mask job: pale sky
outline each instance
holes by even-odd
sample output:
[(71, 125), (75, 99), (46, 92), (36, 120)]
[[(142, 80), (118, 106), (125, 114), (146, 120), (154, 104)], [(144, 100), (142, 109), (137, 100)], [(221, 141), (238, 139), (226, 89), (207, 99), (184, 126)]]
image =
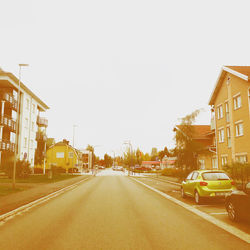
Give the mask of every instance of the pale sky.
[(123, 141), (131, 140), (133, 148), (139, 147), (143, 152), (151, 152), (152, 146), (162, 150), (166, 145), (169, 149), (174, 147), (172, 128), (178, 123), (178, 118), (183, 117), (200, 108), (205, 109), (198, 118), (196, 124), (210, 124), (210, 110), (208, 102), (218, 76), (223, 65), (250, 65), (250, 36), (249, 29), (250, 19), (249, 10), (250, 4), (249, 0), (212, 0), (208, 1), (198, 0), (152, 1), (142, 0), (88, 0), (45, 0), (41, 1), (27, 0), (10, 0), (1, 2), (0, 26), (1, 30), (0, 45), (0, 67), (18, 76), (18, 63), (29, 63), (29, 67), (22, 70), (22, 81), (51, 108), (43, 115), (49, 119), (48, 136), (53, 137), (58, 141), (64, 138), (73, 141), (73, 124), (78, 125), (75, 129), (75, 147), (84, 149), (88, 144), (99, 145), (95, 149), (96, 154), (102, 156), (106, 152), (110, 154), (121, 154), (124, 148)]

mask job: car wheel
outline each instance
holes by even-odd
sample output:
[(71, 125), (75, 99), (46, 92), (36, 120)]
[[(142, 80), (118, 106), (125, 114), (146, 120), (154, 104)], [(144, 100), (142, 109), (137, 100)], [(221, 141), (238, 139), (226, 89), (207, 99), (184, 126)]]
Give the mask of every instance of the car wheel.
[(238, 216), (237, 211), (234, 204), (230, 201), (229, 201), (226, 206), (227, 212), (228, 212), (228, 216), (231, 221), (236, 221), (238, 220)]
[(181, 187), (181, 194), (182, 198), (186, 198), (186, 195), (184, 191), (183, 187)]
[(196, 204), (201, 204), (201, 198), (197, 190), (195, 190), (194, 197)]

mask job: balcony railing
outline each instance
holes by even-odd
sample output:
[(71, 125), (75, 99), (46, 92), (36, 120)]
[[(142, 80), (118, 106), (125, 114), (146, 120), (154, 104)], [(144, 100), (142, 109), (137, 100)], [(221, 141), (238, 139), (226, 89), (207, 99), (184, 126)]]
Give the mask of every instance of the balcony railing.
[(45, 133), (40, 132), (36, 132), (36, 141), (46, 141), (47, 139), (47, 135), (43, 134)]
[(37, 125), (41, 127), (47, 127), (48, 125), (48, 119), (41, 117), (38, 116), (37, 119)]
[(7, 140), (0, 140), (0, 151), (7, 151), (14, 152), (15, 150), (15, 143), (13, 143)]
[(5, 116), (0, 116), (0, 125), (2, 125), (7, 128), (11, 130), (12, 132), (16, 132), (16, 121), (12, 120), (14, 119), (8, 116), (4, 115)]
[(8, 93), (1, 93), (0, 95), (1, 99), (5, 100), (6, 102), (10, 104), (12, 109), (17, 110), (17, 101), (14, 97), (14, 96)]

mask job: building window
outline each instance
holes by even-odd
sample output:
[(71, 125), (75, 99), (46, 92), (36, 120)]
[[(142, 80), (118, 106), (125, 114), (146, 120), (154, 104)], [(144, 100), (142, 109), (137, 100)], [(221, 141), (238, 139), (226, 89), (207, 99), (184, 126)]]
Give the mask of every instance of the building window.
[(221, 104), (219, 107), (218, 105), (217, 111), (218, 119), (224, 118), (223, 117), (223, 107)]
[(27, 148), (27, 137), (25, 137), (24, 140), (24, 147)]
[(218, 165), (217, 158), (212, 158), (212, 168), (214, 169), (218, 169)]
[(234, 108), (235, 110), (241, 107), (241, 96), (239, 95), (233, 98), (234, 104)]
[(220, 143), (224, 142), (224, 128), (222, 128), (218, 130), (219, 137), (219, 141)]
[(231, 148), (231, 134), (230, 127), (227, 127), (226, 131), (227, 129), (227, 138), (228, 148)]
[(29, 99), (26, 99), (26, 109), (29, 110)]
[(226, 156), (222, 156), (221, 159), (222, 166), (226, 165), (227, 163), (227, 157)]
[(34, 122), (32, 122), (32, 130), (34, 133), (34, 126), (35, 128)]
[(64, 152), (57, 152), (56, 154), (56, 158), (64, 158)]
[(226, 102), (225, 105), (226, 118), (226, 122), (229, 122), (230, 120), (229, 113), (229, 109), (228, 102)]
[(246, 154), (244, 155), (236, 155), (235, 160), (237, 161), (235, 162), (246, 163), (247, 161), (247, 155)]
[(235, 125), (236, 131), (236, 137), (241, 136), (243, 136), (243, 124), (244, 123), (240, 122)]

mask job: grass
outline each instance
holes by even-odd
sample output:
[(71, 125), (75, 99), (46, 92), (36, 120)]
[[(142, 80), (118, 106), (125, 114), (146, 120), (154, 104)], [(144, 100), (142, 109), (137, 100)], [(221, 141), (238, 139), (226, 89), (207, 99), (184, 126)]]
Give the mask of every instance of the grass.
[(14, 193), (24, 190), (24, 188), (19, 188), (13, 189), (12, 187), (8, 186), (0, 186), (0, 197), (3, 196)]
[[(80, 175), (71, 175), (64, 174), (60, 175), (55, 175), (51, 178), (53, 179), (49, 179), (47, 175), (30, 175), (30, 176), (26, 178), (22, 178), (16, 179), (16, 183), (51, 183), (66, 180), (72, 178), (78, 177)], [(6, 178), (4, 179), (0, 179), (0, 184), (3, 183), (12, 183), (12, 179)]]

